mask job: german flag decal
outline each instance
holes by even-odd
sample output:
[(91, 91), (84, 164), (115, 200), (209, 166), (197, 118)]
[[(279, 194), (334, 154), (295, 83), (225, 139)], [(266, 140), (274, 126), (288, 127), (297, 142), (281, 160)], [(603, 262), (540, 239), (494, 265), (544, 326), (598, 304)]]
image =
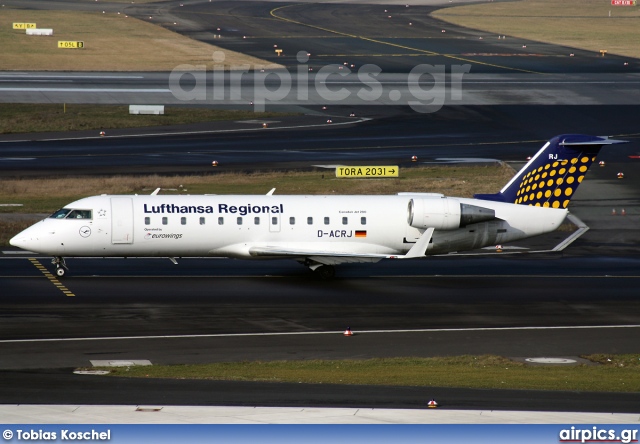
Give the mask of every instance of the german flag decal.
[(355, 237), (358, 238), (365, 238), (367, 234), (366, 230), (356, 230), (355, 233)]

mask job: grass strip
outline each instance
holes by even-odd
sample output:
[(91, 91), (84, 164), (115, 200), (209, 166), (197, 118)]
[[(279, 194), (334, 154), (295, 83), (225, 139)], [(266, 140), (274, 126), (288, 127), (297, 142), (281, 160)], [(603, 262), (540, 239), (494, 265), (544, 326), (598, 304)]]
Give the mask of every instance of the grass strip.
[(319, 169), (312, 171), (277, 171), (248, 173), (223, 171), (224, 166), (212, 167), (212, 173), (207, 175), (183, 175), (169, 176), (151, 175), (129, 176), (53, 178), (21, 178), (0, 180), (0, 204), (22, 204), (22, 207), (0, 207), (0, 213), (39, 213), (53, 211), (74, 200), (96, 194), (141, 194), (150, 193), (158, 187), (162, 188), (161, 194), (264, 194), (275, 186), (277, 194), (341, 195), (346, 194), (392, 194), (405, 191), (441, 193), (454, 196), (469, 197), (474, 193), (493, 192), (503, 186), (513, 175), (513, 170), (507, 166), (493, 164), (485, 166), (444, 166), (401, 168), (399, 178), (375, 179), (337, 179), (333, 169)]
[(133, 176), (15, 179), (0, 180), (0, 204), (23, 204), (21, 207), (0, 206), (0, 245), (8, 245), (8, 239), (33, 223), (37, 218), (25, 219), (3, 218), (2, 214), (11, 213), (15, 214), (50, 213), (77, 199), (97, 194), (148, 194), (158, 187), (162, 188), (161, 194), (264, 194), (276, 186), (276, 194), (325, 195), (359, 194), (393, 194), (404, 191), (425, 192), (438, 192), (452, 196), (469, 197), (474, 193), (489, 193), (499, 189), (512, 177), (513, 171), (509, 166), (495, 164), (484, 166), (444, 166), (401, 168), (400, 178), (376, 179), (337, 179), (333, 170), (239, 173), (225, 173), (221, 165), (208, 175), (195, 175), (161, 176), (157, 175)]
[(306, 383), (317, 384), (345, 384), (407, 386), (482, 388), (487, 389), (517, 389), (616, 392), (640, 392), (640, 355), (599, 355), (583, 356), (599, 365), (532, 365), (493, 355), (454, 357), (412, 358), (383, 358), (363, 360), (325, 360), (219, 363), (199, 365), (145, 366), (121, 368), (107, 368), (112, 376), (155, 378)]
[(178, 107), (165, 107), (165, 115), (130, 115), (128, 106), (108, 105), (54, 104), (0, 104), (0, 134), (32, 132), (50, 132), (84, 130), (95, 130), (119, 128), (132, 128), (186, 124), (222, 120), (267, 119), (295, 115), (291, 113), (275, 113), (271, 112), (257, 113), (252, 111)]
[[(173, 22), (165, 22), (153, 17), (144, 21), (128, 16), (123, 12), (85, 12), (2, 8), (0, 19), (0, 41), (2, 45), (2, 56), (0, 60), (0, 70), (39, 71), (170, 71), (181, 65), (199, 65), (201, 70), (205, 68), (211, 69), (214, 64), (213, 57), (214, 51), (221, 51), (225, 54), (224, 62), (226, 66), (250, 65), (253, 69), (282, 67), (264, 60), (187, 38), (170, 29), (176, 27)], [(54, 36), (27, 36), (25, 30), (13, 30), (13, 22), (24, 23), (36, 23), (37, 28), (52, 28)], [(84, 49), (59, 49), (57, 41), (84, 41)]]
[[(525, 0), (513, 2), (494, 2), (441, 9), (432, 13), (435, 18), (466, 27), (495, 33), (497, 39), (498, 34), (587, 50), (598, 54), (601, 49), (606, 49), (608, 53), (640, 58), (640, 12), (640, 6), (632, 7), (612, 6), (609, 1), (597, 0), (566, 0), (559, 2), (555, 0)], [(509, 44), (508, 38), (503, 44)]]

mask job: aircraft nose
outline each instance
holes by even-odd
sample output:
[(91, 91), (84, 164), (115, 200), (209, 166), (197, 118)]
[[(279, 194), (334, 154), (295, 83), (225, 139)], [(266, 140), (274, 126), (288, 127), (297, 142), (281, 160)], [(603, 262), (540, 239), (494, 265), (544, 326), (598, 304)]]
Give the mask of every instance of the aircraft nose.
[(39, 241), (39, 239), (32, 227), (29, 227), (16, 235), (9, 241), (10, 245), (26, 250), (30, 250), (36, 247)]
[(34, 239), (30, 236), (25, 236), (24, 231), (11, 238), (9, 242), (10, 244), (11, 245), (19, 248), (23, 248), (26, 249), (28, 244)]
[(11, 246), (19, 247), (20, 244), (23, 238), (23, 237), (19, 235), (15, 235), (17, 236), (12, 237), (9, 242)]

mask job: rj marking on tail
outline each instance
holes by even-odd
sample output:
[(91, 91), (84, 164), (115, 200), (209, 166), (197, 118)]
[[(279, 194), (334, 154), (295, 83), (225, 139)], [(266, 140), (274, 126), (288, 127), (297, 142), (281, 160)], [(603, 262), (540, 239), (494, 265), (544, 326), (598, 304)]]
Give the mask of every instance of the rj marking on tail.
[(175, 257), (205, 256), (250, 259), (288, 258), (298, 261), (326, 278), (334, 276), (334, 265), (350, 262), (376, 262), (383, 259), (408, 259), (452, 252), (461, 252), (535, 236), (556, 230), (567, 215), (569, 202), (602, 146), (626, 142), (602, 137), (579, 135), (560, 135), (549, 140), (527, 164), (496, 194), (476, 194), (473, 199), (446, 196), (433, 193), (403, 193), (393, 196), (280, 196), (270, 193), (255, 196), (231, 195), (163, 196), (156, 192), (143, 196), (93, 196), (76, 201), (18, 234), (10, 241), (12, 245), (35, 252), (53, 256), (58, 276), (66, 274), (65, 256), (140, 257), (168, 257), (175, 263)]

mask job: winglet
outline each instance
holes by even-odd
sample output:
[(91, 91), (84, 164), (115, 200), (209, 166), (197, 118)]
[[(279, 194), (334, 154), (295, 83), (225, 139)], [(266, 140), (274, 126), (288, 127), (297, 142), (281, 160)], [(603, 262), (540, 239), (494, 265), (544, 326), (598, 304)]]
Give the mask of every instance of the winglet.
[(435, 228), (431, 227), (427, 228), (420, 238), (407, 253), (403, 256), (398, 256), (398, 258), (405, 259), (424, 257), (426, 256), (426, 251), (431, 240)]
[(159, 187), (155, 189), (151, 194), (152, 195), (156, 195), (160, 192), (161, 188)]
[(273, 188), (265, 195), (269, 196), (273, 195), (274, 191), (275, 193), (276, 188)]

